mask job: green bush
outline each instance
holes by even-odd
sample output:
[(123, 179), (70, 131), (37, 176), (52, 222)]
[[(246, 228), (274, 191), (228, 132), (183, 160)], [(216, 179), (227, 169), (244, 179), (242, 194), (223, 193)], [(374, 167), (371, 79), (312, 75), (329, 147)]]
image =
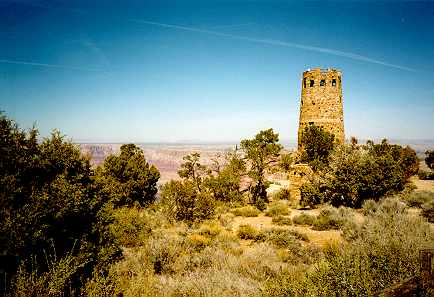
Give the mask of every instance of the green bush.
[(256, 240), (259, 235), (260, 237), (261, 232), (254, 227), (250, 225), (246, 224), (247, 225), (240, 225), (238, 229), (237, 234), (238, 235), (240, 239), (247, 239), (247, 240), (251, 239)]
[(160, 202), (165, 212), (168, 216), (177, 220), (190, 222), (206, 220), (213, 217), (215, 210), (215, 202), (213, 198), (209, 193), (205, 192), (202, 193), (197, 191), (197, 185), (192, 181), (187, 180), (181, 181), (176, 181), (172, 180), (161, 187), (161, 200)]
[(167, 225), (167, 219), (163, 213), (159, 211), (137, 207), (121, 207), (113, 210), (114, 221), (110, 226), (111, 231), (117, 240), (118, 243), (125, 247), (141, 246), (152, 234), (152, 232)]
[(386, 195), (396, 193), (403, 191), (411, 176), (417, 172), (418, 166), (418, 161), (413, 150), (408, 147), (404, 148), (398, 145), (391, 145), (385, 139), (379, 144), (375, 144), (369, 140), (365, 146), (343, 145), (337, 148), (331, 156), (329, 162), (329, 167), (322, 177), (304, 185), (301, 190), (301, 202), (305, 205), (313, 205), (326, 202), (330, 202), (334, 206), (345, 206), (359, 208), (365, 200), (370, 199), (377, 200)]
[(304, 212), (300, 213), (302, 214), (293, 217), (292, 220), (294, 224), (303, 225), (313, 225), (316, 219), (316, 216), (308, 214)]
[(135, 202), (143, 206), (155, 201), (157, 190), (157, 184), (160, 174), (156, 167), (147, 163), (142, 149), (133, 144), (127, 144), (121, 146), (119, 155), (111, 155), (106, 158), (103, 165), (98, 171), (98, 175), (106, 193), (110, 196), (112, 203), (116, 206), (132, 206)]
[[(67, 141), (56, 131), (49, 137), (39, 142), (37, 138), (38, 132), (35, 128), (27, 132), (20, 129), (15, 123), (4, 116), (0, 116), (0, 255), (18, 260), (23, 264), (20, 269), (20, 273), (16, 278), (17, 282), (22, 275), (31, 274), (32, 280), (46, 283), (45, 277), (51, 277), (59, 274), (45, 275), (51, 268), (61, 264), (63, 260), (52, 266), (47, 260), (47, 251), (55, 250), (54, 256), (58, 259), (74, 258), (80, 268), (64, 274), (69, 280), (59, 280), (75, 291), (79, 291), (85, 278), (91, 275), (94, 269), (105, 269), (109, 264), (120, 257), (121, 252), (108, 228), (113, 219), (107, 204), (108, 198), (100, 194), (100, 189), (94, 179), (94, 173), (87, 158), (82, 156), (77, 146)], [(6, 262), (0, 261), (0, 270), (7, 273), (10, 277), (16, 273), (17, 266), (6, 266)]]
[(321, 127), (310, 125), (306, 126), (302, 133), (300, 143), (302, 147), (300, 161), (304, 163), (309, 163), (314, 170), (318, 170), (323, 168), (328, 165), (330, 155), (334, 148), (335, 135), (332, 134), (326, 131)]
[(326, 186), (324, 181), (317, 176), (313, 176), (309, 182), (303, 183), (300, 189), (301, 196), (300, 203), (303, 206), (308, 206), (312, 208), (316, 207), (317, 205), (322, 204), (326, 200), (325, 196)]
[(235, 216), (252, 217), (256, 217), (262, 212), (253, 206), (247, 206), (243, 207), (234, 209), (231, 211)]
[(291, 199), (290, 190), (287, 188), (283, 188), (273, 194), (273, 199), (274, 201), (281, 200), (289, 200)]
[(292, 225), (293, 223), (290, 217), (283, 216), (281, 215), (276, 215), (278, 216), (273, 216), (272, 221), (273, 224), (280, 225)]
[(320, 230), (339, 229), (343, 227), (347, 223), (351, 222), (352, 218), (351, 211), (342, 207), (338, 209), (332, 207), (323, 209), (317, 217), (313, 224), (313, 230)]
[(270, 204), (266, 210), (265, 213), (266, 216), (271, 216), (273, 217), (279, 215), (289, 215), (291, 211), (290, 210), (287, 204), (283, 201), (275, 201)]

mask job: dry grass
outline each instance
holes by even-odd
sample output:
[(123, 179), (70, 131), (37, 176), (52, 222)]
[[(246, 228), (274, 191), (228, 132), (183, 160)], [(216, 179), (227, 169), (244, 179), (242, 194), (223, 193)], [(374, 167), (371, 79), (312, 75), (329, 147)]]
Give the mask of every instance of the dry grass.
[[(125, 297), (134, 296), (303, 296), (314, 296), (321, 295), (315, 288), (315, 278), (327, 276), (325, 250), (345, 254), (346, 248), (351, 241), (363, 235), (363, 230), (356, 226), (365, 225), (378, 232), (375, 221), (366, 219), (373, 215), (381, 217), (381, 212), (397, 214), (410, 222), (414, 219), (422, 226), (423, 222), (419, 220), (420, 212), (408, 214), (395, 199), (380, 204), (376, 203), (359, 212), (326, 208), (311, 210), (284, 209), (282, 214), (281, 206), (283, 201), (276, 201), (270, 204), (266, 213), (275, 214), (272, 218), (261, 212), (255, 216), (235, 216), (234, 212), (220, 214), (218, 218), (189, 226), (181, 223), (161, 225), (152, 224), (151, 232), (145, 228), (140, 239), (141, 244), (124, 249), (124, 259), (111, 267), (109, 277), (96, 276), (87, 286), (86, 296), (113, 296), (121, 292)], [(351, 218), (354, 230), (347, 234), (348, 230), (314, 230), (313, 225), (290, 225), (291, 221), (303, 214), (316, 219), (321, 216), (323, 226), (341, 227), (341, 219)], [(137, 213), (131, 212), (137, 218)], [(126, 220), (128, 226), (132, 223)], [(279, 210), (271, 212), (275, 208)], [(157, 218), (161, 217), (154, 213)]]
[(421, 180), (417, 177), (415, 176), (410, 179), (412, 183), (416, 186), (417, 190), (424, 191), (429, 191), (434, 192), (434, 180)]
[(275, 201), (271, 203), (265, 211), (266, 216), (270, 216), (272, 217), (280, 215), (289, 215), (291, 211), (286, 201)]
[(248, 206), (242, 207), (233, 209), (231, 212), (236, 216), (251, 217), (256, 217), (262, 212), (255, 207), (253, 206)]

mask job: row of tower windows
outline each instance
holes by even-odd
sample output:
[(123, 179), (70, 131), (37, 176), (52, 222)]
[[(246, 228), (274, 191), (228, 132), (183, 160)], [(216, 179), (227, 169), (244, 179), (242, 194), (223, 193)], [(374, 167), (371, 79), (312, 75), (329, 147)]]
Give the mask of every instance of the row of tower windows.
[[(333, 87), (337, 85), (337, 82), (335, 78), (334, 78), (331, 80), (331, 84)], [(326, 81), (325, 79), (321, 79), (320, 82), (320, 86), (326, 86)], [(309, 82), (309, 86), (312, 87), (314, 87), (315, 83), (315, 81), (311, 79)], [(306, 89), (307, 82), (305, 77), (303, 80), (304, 89), (305, 87)]]

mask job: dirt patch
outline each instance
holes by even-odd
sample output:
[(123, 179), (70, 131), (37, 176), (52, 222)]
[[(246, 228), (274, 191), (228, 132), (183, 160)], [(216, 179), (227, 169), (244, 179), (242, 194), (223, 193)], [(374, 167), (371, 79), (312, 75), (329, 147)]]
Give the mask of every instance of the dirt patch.
[(409, 180), (411, 180), (417, 188), (417, 190), (421, 190), (434, 192), (434, 180), (421, 180), (417, 177), (413, 177)]
[[(289, 229), (294, 230), (301, 233), (306, 234), (310, 242), (314, 244), (322, 247), (329, 243), (336, 242), (342, 242), (343, 240), (340, 230), (330, 230), (320, 231), (312, 230), (311, 226), (301, 226), (297, 225), (285, 226), (277, 226), (272, 223), (272, 218), (268, 217), (261, 213), (258, 217), (235, 217), (231, 224), (232, 228), (232, 231), (236, 232), (240, 225), (248, 224), (258, 229), (278, 228)], [(318, 215), (321, 209), (307, 210), (299, 210), (291, 209), (291, 213), (290, 216), (291, 218), (304, 212), (314, 215)], [(250, 240), (243, 240), (241, 243), (242, 246), (248, 246), (253, 242)]]

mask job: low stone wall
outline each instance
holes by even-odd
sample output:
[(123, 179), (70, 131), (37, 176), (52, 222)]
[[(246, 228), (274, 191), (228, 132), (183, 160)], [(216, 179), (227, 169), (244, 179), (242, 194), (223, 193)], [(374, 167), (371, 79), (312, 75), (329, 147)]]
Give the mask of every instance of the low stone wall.
[(311, 168), (308, 164), (294, 164), (296, 165), (292, 165), (292, 170), (288, 173), (289, 187), (291, 197), (297, 201), (300, 201), (301, 195), (300, 191), (300, 187), (306, 182), (307, 182), (309, 175), (310, 177), (313, 173), (313, 172)]

